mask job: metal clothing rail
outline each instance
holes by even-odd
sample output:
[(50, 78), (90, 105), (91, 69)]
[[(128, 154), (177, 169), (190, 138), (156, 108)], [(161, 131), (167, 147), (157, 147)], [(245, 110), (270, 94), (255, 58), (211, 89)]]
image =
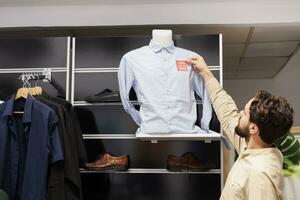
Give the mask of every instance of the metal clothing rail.
[[(29, 72), (31, 73), (26, 72), (20, 76), (27, 76), (27, 81), (36, 80), (46, 80), (48, 82), (58, 91), (59, 95), (65, 96), (64, 95), (66, 94), (65, 91), (61, 85), (53, 78), (52, 79), (51, 72), (52, 74), (52, 69), (46, 68), (44, 68), (42, 72)], [(41, 74), (36, 74), (36, 73), (40, 73)]]
[(44, 72), (45, 69), (51, 69), (51, 72), (67, 72), (67, 68), (63, 67), (55, 67), (51, 68), (47, 67), (48, 68), (4, 68), (6, 69), (1, 68), (0, 70), (0, 74), (6, 73), (11, 74), (16, 73), (20, 74), (18, 73), (40, 73)]

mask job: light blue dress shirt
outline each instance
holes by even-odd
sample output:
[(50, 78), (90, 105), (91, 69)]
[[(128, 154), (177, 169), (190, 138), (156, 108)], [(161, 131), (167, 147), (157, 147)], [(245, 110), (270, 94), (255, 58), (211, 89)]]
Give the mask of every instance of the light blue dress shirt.
[[(202, 77), (195, 73), (191, 67), (184, 62), (188, 58), (197, 54), (191, 51), (176, 47), (172, 44), (167, 47), (162, 47), (151, 40), (149, 45), (131, 51), (125, 54), (122, 58), (119, 67), (118, 76), (120, 95), (125, 111), (130, 114), (134, 121), (140, 126), (137, 133), (201, 133), (207, 133), (209, 129), (209, 125), (212, 115), (212, 109), (209, 97), (204, 85), (204, 81)], [(201, 123), (201, 128), (195, 125), (197, 117), (197, 106), (194, 91), (202, 98), (203, 107)], [(129, 99), (129, 94), (132, 86), (137, 94), (138, 101), (141, 109), (137, 111)], [(181, 61), (181, 66), (176, 65), (176, 61)]]

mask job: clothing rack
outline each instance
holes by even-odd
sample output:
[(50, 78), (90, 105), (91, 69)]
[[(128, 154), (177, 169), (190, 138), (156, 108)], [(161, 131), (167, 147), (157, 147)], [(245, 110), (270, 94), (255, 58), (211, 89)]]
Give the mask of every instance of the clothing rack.
[(59, 95), (62, 96), (63, 96), (65, 95), (65, 91), (61, 85), (51, 76), (51, 69), (45, 69), (41, 74), (37, 73), (26, 73), (21, 75), (21, 79), (23, 80), (30, 81), (37, 80), (35, 81), (42, 80), (45, 82), (48, 82), (57, 90)]

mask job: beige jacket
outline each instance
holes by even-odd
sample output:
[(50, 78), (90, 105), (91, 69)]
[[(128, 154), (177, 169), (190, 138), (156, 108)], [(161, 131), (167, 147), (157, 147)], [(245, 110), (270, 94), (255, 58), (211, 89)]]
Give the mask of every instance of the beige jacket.
[(209, 80), (206, 84), (206, 87), (212, 102), (215, 111), (220, 121), (225, 134), (234, 146), (239, 156), (229, 173), (220, 199), (225, 200), (237, 200), (235, 199), (244, 200), (282, 200), (282, 186), (283, 180), (282, 169), (283, 157), (281, 153), (277, 148), (251, 149), (246, 149), (247, 145), (245, 139), (240, 137), (234, 132), (239, 120), (239, 112), (233, 100), (222, 88), (218, 81), (214, 78)]

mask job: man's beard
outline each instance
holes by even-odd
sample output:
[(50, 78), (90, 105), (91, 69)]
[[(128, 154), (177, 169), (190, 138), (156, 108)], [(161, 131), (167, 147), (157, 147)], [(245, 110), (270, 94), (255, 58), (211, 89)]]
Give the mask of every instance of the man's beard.
[(244, 138), (248, 139), (250, 136), (250, 135), (249, 131), (248, 126), (247, 126), (243, 128), (242, 128), (238, 125), (237, 127), (236, 125), (235, 132), (236, 134), (243, 138)]

